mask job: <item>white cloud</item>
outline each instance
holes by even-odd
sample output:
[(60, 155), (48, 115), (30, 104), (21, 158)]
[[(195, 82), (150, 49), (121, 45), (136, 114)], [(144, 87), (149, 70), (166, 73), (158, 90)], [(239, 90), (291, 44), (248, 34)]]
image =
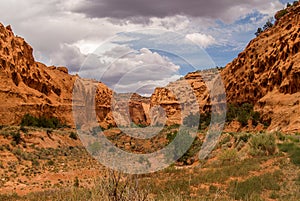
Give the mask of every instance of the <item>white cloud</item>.
[(119, 92), (132, 92), (141, 89), (140, 93), (147, 94), (151, 94), (156, 87), (168, 84), (168, 82), (177, 80), (180, 76), (178, 72), (180, 68), (180, 66), (174, 64), (166, 57), (160, 55), (146, 48), (143, 48), (138, 51), (133, 50), (126, 46), (122, 45), (111, 48), (113, 49), (107, 51), (100, 55), (96, 61), (95, 57), (89, 58), (79, 73), (80, 76), (87, 77), (100, 80), (116, 91)]
[(210, 35), (199, 33), (191, 33), (193, 34), (188, 34), (186, 35), (186, 39), (190, 40), (198, 45), (203, 48), (207, 48), (207, 47), (212, 45), (215, 44), (216, 44), (216, 40)]

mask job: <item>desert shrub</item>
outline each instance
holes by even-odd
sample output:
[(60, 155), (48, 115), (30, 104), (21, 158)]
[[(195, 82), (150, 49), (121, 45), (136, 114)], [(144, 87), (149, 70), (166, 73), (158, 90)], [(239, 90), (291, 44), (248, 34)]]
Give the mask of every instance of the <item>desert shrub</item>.
[[(194, 138), (186, 131), (182, 131), (179, 133), (176, 131), (172, 132), (167, 133), (166, 139), (168, 140), (168, 143), (175, 143), (171, 146), (174, 146), (174, 152), (171, 158), (175, 159), (179, 162), (181, 162), (185, 165), (188, 165), (188, 160), (192, 158), (194, 156), (200, 151), (202, 143), (198, 137)], [(188, 149), (188, 150), (185, 149), (187, 145), (188, 145), (191, 144)], [(166, 157), (169, 158), (169, 156)]]
[(275, 138), (273, 135), (269, 134), (260, 134), (252, 137), (250, 141), (250, 153), (253, 157), (254, 156), (273, 155), (276, 151), (276, 147)]
[(251, 112), (252, 124), (256, 126), (256, 124), (257, 126), (260, 121), (260, 113), (258, 112), (253, 111)]
[(273, 27), (274, 24), (272, 23), (273, 19), (274, 18), (272, 18), (268, 20), (263, 27), (263, 30), (266, 30), (272, 27)]
[(222, 135), (222, 137), (218, 144), (220, 145), (218, 146), (221, 146), (228, 143), (229, 141), (230, 143), (231, 137), (230, 135), (226, 135), (224, 138)]
[(205, 112), (207, 113), (202, 113), (200, 116), (200, 128), (198, 129), (205, 129), (210, 125), (211, 117), (211, 113), (209, 112)]
[(170, 144), (174, 139), (176, 136), (178, 132), (176, 131), (168, 133), (167, 134), (166, 139), (167, 139)]
[(77, 140), (78, 138), (77, 134), (75, 132), (71, 132), (69, 136), (71, 139)]
[(10, 134), (12, 137), (14, 143), (15, 141), (15, 144), (20, 144), (20, 143), (22, 140), (21, 136), (19, 131), (17, 132), (11, 132)]
[(228, 149), (223, 151), (222, 151), (220, 155), (219, 154), (219, 159), (222, 163), (229, 162), (233, 162), (238, 160), (238, 153), (236, 149)]
[(56, 163), (52, 160), (49, 160), (47, 163), (47, 165), (52, 166)]
[(226, 115), (227, 122), (230, 122), (234, 120), (235, 119), (236, 119), (238, 112), (238, 107), (234, 104), (228, 104), (227, 107), (227, 115), (226, 113), (227, 117)]
[(21, 126), (32, 126), (37, 127), (38, 125), (38, 119), (33, 116), (32, 116), (29, 114), (25, 114), (22, 119), (21, 124)]
[[(188, 160), (195, 156), (200, 150), (202, 145), (202, 140), (201, 142), (199, 138), (195, 138), (192, 144), (188, 150), (184, 153), (185, 154), (176, 161), (181, 162), (183, 162), (184, 165), (189, 165), (188, 162)], [(191, 162), (193, 162), (192, 160)]]
[(48, 118), (44, 116), (42, 116), (38, 118), (33, 116), (29, 114), (25, 114), (23, 118), (22, 119), (21, 123), (21, 127), (28, 126), (38, 127), (47, 128), (61, 128), (66, 126), (66, 125), (61, 123), (56, 117), (52, 117)]
[(235, 119), (239, 121), (243, 126), (246, 126), (248, 124), (248, 120), (251, 119), (253, 123), (253, 125), (257, 125), (260, 121), (260, 116), (259, 112), (255, 112), (253, 108), (253, 105), (249, 103), (245, 103), (239, 106), (234, 104), (228, 104), (227, 109), (227, 117), (226, 115), (227, 122), (230, 122), (234, 120)]
[(101, 144), (100, 143), (96, 141), (97, 142), (95, 142), (91, 144), (87, 147), (88, 151), (93, 155), (96, 155), (101, 148)]
[(190, 134), (186, 131), (182, 131), (178, 133), (177, 132), (176, 139), (175, 138), (173, 142), (174, 142), (174, 158), (176, 159), (184, 155), (186, 151), (186, 149), (185, 149), (187, 145), (192, 144), (194, 140)]
[(188, 115), (188, 116), (184, 118), (183, 123), (185, 126), (190, 127), (198, 127), (198, 129), (205, 129), (209, 126), (211, 119), (211, 113), (209, 112), (204, 112), (206, 113), (198, 114), (194, 114), (192, 113)]
[(275, 132), (276, 137), (281, 141), (285, 141), (286, 139), (286, 135), (285, 135), (280, 132)]
[(73, 186), (77, 188), (79, 187), (79, 180), (77, 176), (76, 176), (74, 180), (74, 182)]
[(17, 146), (16, 142), (14, 141), (12, 141), (11, 144), (13, 147)]
[(237, 143), (241, 141), (245, 142), (246, 144), (252, 136), (252, 134), (248, 133), (240, 133), (239, 135), (235, 136), (235, 142)]
[(258, 37), (262, 32), (263, 34), (263, 30), (260, 26), (255, 33), (255, 35)]
[(24, 132), (22, 133), (27, 133), (28, 132), (28, 128), (27, 130), (24, 126), (21, 125), (20, 127), (20, 131)]
[(199, 125), (200, 118), (200, 114), (194, 114), (192, 113), (190, 114), (186, 117), (184, 118), (183, 123), (185, 126), (190, 127), (198, 127)]
[(284, 144), (279, 144), (278, 146), (280, 151), (287, 153), (288, 153), (290, 158), (291, 158), (291, 162), (292, 162), (296, 165), (300, 165), (300, 147), (298, 146), (294, 143), (282, 143)]
[(213, 194), (217, 193), (217, 192), (219, 189), (220, 188), (214, 185), (210, 185), (209, 188), (209, 193)]
[(237, 117), (237, 120), (243, 125), (241, 126), (246, 126), (248, 123), (248, 121), (250, 117), (249, 118), (249, 113), (246, 112), (248, 111), (240, 111)]
[(278, 11), (277, 15), (275, 16), (276, 20), (278, 20), (287, 14), (289, 12), (285, 9), (281, 9), (283, 10)]
[(148, 194), (147, 190), (143, 190), (139, 187), (138, 183), (138, 179), (136, 175), (126, 175), (119, 172), (113, 171), (111, 170), (106, 173), (107, 174), (106, 179), (100, 180), (99, 184), (104, 192), (101, 198), (103, 198), (102, 199), (106, 197), (108, 201), (132, 201), (130, 200), (144, 201), (148, 200)]
[(16, 156), (19, 157), (21, 157), (22, 153), (22, 150), (19, 148), (15, 149), (11, 152)]
[(33, 167), (35, 167), (39, 166), (39, 161), (37, 159), (33, 158), (31, 162)]

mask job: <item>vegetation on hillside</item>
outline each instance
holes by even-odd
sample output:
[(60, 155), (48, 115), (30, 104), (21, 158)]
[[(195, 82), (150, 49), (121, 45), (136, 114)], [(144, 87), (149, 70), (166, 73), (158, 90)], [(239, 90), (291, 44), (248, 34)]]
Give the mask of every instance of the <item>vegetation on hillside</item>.
[(59, 128), (66, 127), (66, 125), (64, 123), (60, 122), (58, 118), (54, 117), (50, 117), (50, 118), (43, 116), (39, 117), (35, 117), (29, 114), (25, 114), (27, 115), (24, 115), (21, 121), (21, 125), (22, 127), (27, 126), (37, 127), (48, 128)]
[[(245, 103), (241, 105), (231, 103), (227, 105), (226, 122), (229, 123), (233, 121), (233, 120), (237, 120), (242, 126), (246, 126), (248, 125), (248, 121), (251, 120), (252, 121), (252, 125), (256, 126), (260, 123), (266, 126), (267, 126), (271, 123), (270, 122), (266, 122), (261, 120), (260, 113), (255, 111), (254, 112), (254, 108), (253, 104), (249, 103)], [(192, 113), (185, 118), (184, 117), (183, 124), (189, 127), (198, 127), (199, 130), (204, 130), (210, 125), (211, 119), (211, 115), (210, 111), (205, 113), (200, 114), (202, 115)]]
[(293, 6), (294, 6), (298, 5), (299, 1), (294, 1), (292, 4), (288, 2), (286, 5), (286, 8), (282, 9), (283, 10), (278, 11), (274, 17), (269, 19), (268, 20), (263, 27), (264, 28), (259, 27), (255, 33), (256, 36), (258, 36), (266, 30), (272, 27), (273, 27), (274, 23), (274, 18), (275, 18), (276, 21), (278, 21), (287, 14), (289, 13), (288, 9)]
[[(4, 188), (10, 184), (14, 184), (19, 191), (25, 184), (29, 188), (40, 186), (43, 192), (35, 192), (22, 196), (15, 193), (0, 195), (0, 200), (55, 200), (105, 200), (109, 201), (124, 200), (148, 201), (161, 200), (222, 200), (226, 201), (241, 200), (299, 200), (300, 171), (300, 135), (287, 135), (277, 132), (272, 134), (260, 133), (224, 133), (220, 138), (218, 144), (207, 160), (198, 162), (198, 166), (186, 167), (177, 167), (178, 164), (189, 165), (191, 161), (197, 162), (197, 155), (205, 137), (200, 133), (187, 153), (179, 159), (177, 163), (161, 171), (144, 175), (127, 175), (107, 170), (90, 157), (84, 148), (79, 146), (67, 146), (53, 140), (63, 136), (67, 138), (72, 135), (73, 129), (69, 132), (57, 130), (52, 132), (52, 140), (45, 134), (45, 129), (33, 128), (27, 128), (27, 133), (20, 132), (20, 127), (5, 127), (0, 130), (0, 138), (3, 142), (0, 148), (1, 153), (16, 157), (16, 160), (5, 161), (5, 157), (0, 160), (0, 176), (5, 179), (0, 181), (0, 187)], [(178, 133), (174, 131), (179, 127), (172, 126), (164, 129), (165, 137), (170, 143)], [(57, 143), (61, 146), (54, 148), (40, 148), (35, 143), (37, 141)], [(35, 135), (39, 139), (26, 138), (39, 130), (44, 133), (41, 141), (41, 135)], [(96, 177), (90, 178), (91, 171), (99, 171), (103, 171)], [(34, 179), (43, 177), (44, 173), (51, 176), (41, 181)], [(71, 176), (58, 178), (54, 175), (64, 175), (65, 173)], [(89, 176), (83, 176), (86, 170)], [(19, 139), (18, 132), (21, 134)], [(19, 141), (19, 144), (13, 143)]]

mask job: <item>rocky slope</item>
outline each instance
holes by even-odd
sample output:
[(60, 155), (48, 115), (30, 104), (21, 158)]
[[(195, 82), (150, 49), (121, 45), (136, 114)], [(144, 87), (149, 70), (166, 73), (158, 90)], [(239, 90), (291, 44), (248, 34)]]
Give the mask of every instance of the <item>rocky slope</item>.
[[(262, 121), (271, 121), (268, 130), (280, 130), (286, 132), (293, 132), (300, 131), (300, 110), (299, 106), (300, 94), (300, 23), (300, 5), (298, 4), (288, 8), (284, 11), (285, 15), (278, 19), (279, 13), (276, 14), (277, 21), (273, 27), (268, 29), (250, 42), (243, 52), (239, 54), (237, 58), (227, 65), (224, 70), (220, 73), (225, 87), (227, 99), (227, 103), (234, 103), (240, 105), (244, 103), (251, 103), (255, 105), (255, 109), (261, 113)], [(156, 89), (151, 99), (151, 105), (161, 105), (166, 111), (168, 118), (173, 123), (181, 123), (180, 111), (173, 95), (167, 92), (166, 88)], [(203, 72), (188, 74), (185, 78), (191, 85), (197, 97), (201, 112), (207, 111), (210, 105), (209, 93), (206, 85), (203, 79), (208, 73)], [(177, 81), (178, 87), (182, 81)], [(197, 110), (191, 110), (192, 113)]]
[(71, 100), (72, 86), (76, 78), (75, 76), (68, 75), (68, 70), (63, 67), (48, 67), (35, 61), (32, 54), (33, 50), (22, 38), (15, 36), (10, 27), (11, 26), (5, 27), (0, 23), (0, 65), (1, 69), (0, 74), (0, 93), (1, 101), (0, 124), (18, 124), (25, 113), (31, 113), (38, 116), (41, 115), (52, 114), (69, 123), (71, 123)]
[[(122, 125), (128, 125), (132, 121), (137, 124), (149, 124), (149, 118), (145, 113), (149, 108), (149, 100), (136, 94), (128, 96), (129, 104), (127, 108), (130, 112), (131, 118), (123, 119), (124, 115), (124, 103), (117, 103), (120, 107), (115, 108), (114, 116), (111, 110), (112, 104), (113, 91), (102, 83), (97, 81), (83, 79), (77, 76), (68, 74), (68, 69), (64, 67), (47, 66), (34, 60), (32, 47), (26, 43), (24, 39), (14, 35), (10, 26), (4, 27), (0, 22), (0, 98), (1, 102), (0, 115), (0, 124), (7, 125), (18, 125), (25, 114), (29, 113), (37, 117), (41, 116), (56, 117), (62, 121), (69, 125), (74, 126), (74, 118), (72, 112), (74, 102), (76, 107), (81, 109), (79, 117), (75, 117), (78, 124), (91, 123), (99, 122), (102, 127), (115, 126), (116, 122)], [(74, 85), (79, 90), (77, 95), (73, 96)], [(90, 119), (94, 113), (97, 118)]]
[[(5, 27), (0, 23), (0, 97), (1, 103), (0, 120), (0, 124), (11, 125), (19, 124), (23, 116), (27, 113), (29, 113), (35, 116), (53, 116), (58, 118), (63, 122), (69, 125), (74, 125), (72, 113), (72, 98), (73, 86), (76, 79), (81, 79), (77, 76), (68, 74), (68, 69), (64, 67), (47, 66), (41, 63), (35, 61), (32, 54), (33, 50), (31, 46), (27, 44), (23, 38), (14, 35), (10, 26)], [(98, 85), (102, 95), (99, 95), (98, 108), (104, 111), (108, 106), (106, 104), (111, 96), (110, 90), (104, 85), (97, 82)], [(108, 114), (100, 116), (99, 119), (104, 120)]]
[(240, 103), (249, 102), (254, 104), (256, 110), (260, 112), (265, 120), (272, 119), (269, 130), (279, 130), (287, 132), (294, 132), (300, 130), (300, 108), (299, 104), (300, 96), (300, 24), (300, 6), (298, 2), (298, 5), (287, 8), (285, 15), (278, 19), (278, 12), (276, 15), (277, 20), (274, 26), (268, 29), (251, 41), (243, 52), (235, 59), (225, 67), (221, 74), (224, 80), (227, 96), (227, 101), (233, 103)]

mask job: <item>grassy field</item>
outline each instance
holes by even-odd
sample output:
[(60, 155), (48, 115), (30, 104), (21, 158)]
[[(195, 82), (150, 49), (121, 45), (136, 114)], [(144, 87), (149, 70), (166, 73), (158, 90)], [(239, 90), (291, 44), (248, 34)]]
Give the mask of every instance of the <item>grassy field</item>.
[[(111, 171), (102, 166), (89, 155), (72, 129), (51, 129), (27, 127), (3, 127), (0, 132), (0, 200), (106, 200), (111, 201), (124, 200), (247, 200), (251, 201), (262, 200), (300, 200), (300, 148), (299, 135), (285, 135), (279, 132), (271, 134), (261, 133), (223, 133), (217, 145), (207, 160), (201, 161), (197, 160), (197, 152), (204, 134), (200, 134), (188, 153), (182, 160), (159, 172), (142, 175), (127, 175)], [(167, 128), (155, 142), (163, 141), (166, 145), (175, 132), (174, 127)], [(112, 141), (116, 138), (124, 135), (112, 129), (110, 137)], [(147, 141), (147, 147), (150, 151), (154, 148)], [(132, 151), (143, 150), (134, 146)]]

